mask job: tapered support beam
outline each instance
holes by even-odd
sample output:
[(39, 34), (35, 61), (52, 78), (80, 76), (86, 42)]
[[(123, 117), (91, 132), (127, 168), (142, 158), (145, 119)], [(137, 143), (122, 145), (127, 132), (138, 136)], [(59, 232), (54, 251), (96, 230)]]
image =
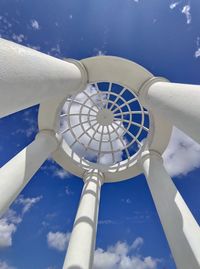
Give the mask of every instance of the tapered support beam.
[(86, 174), (83, 182), (85, 182), (81, 197), (79, 206), (69, 244), (67, 253), (63, 267), (63, 269), (92, 269), (93, 263), (94, 254), (96, 238), (97, 223), (98, 219), (98, 214), (100, 198), (100, 194), (101, 186), (103, 182), (103, 176), (97, 171), (92, 171)]
[(153, 78), (146, 83), (140, 91), (140, 99), (145, 106), (154, 113), (158, 113), (161, 115), (174, 125), (176, 126), (195, 140), (200, 144), (200, 86), (194, 85), (180, 84), (167, 82), (165, 79), (159, 78)]
[(40, 103), (56, 96), (62, 96), (64, 97), (82, 90), (86, 86), (87, 80), (87, 74), (84, 68), (80, 62), (72, 61), (63, 61), (53, 57), (3, 39), (0, 39), (0, 117), (2, 117), (26, 108)]
[(180, 194), (176, 188), (170, 177), (167, 173), (163, 165), (162, 157), (158, 153), (151, 151), (153, 152), (144, 152), (141, 159), (141, 163), (157, 210), (159, 216), (165, 233), (174, 258), (177, 268), (178, 269), (186, 269), (190, 268), (195, 269), (200, 269), (200, 231), (199, 226), (193, 216)]
[(57, 139), (54, 134), (50, 131), (42, 131), (37, 135), (35, 140), (7, 163), (0, 169), (0, 216), (5, 212), (18, 195), (23, 189), (35, 173), (49, 156), (53, 152), (57, 149), (59, 143)]

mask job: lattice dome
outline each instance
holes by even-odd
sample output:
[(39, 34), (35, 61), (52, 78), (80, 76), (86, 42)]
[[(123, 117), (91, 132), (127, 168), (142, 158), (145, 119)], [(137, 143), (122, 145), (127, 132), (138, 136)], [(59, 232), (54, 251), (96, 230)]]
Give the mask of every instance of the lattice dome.
[[(60, 131), (72, 151), (71, 157), (75, 155), (79, 156), (78, 161), (79, 165), (98, 168), (102, 168), (106, 170), (110, 167), (114, 166), (120, 168), (121, 164), (125, 162), (128, 168), (131, 161), (137, 156), (145, 144), (149, 129), (149, 118), (148, 111), (142, 107), (135, 93), (126, 87), (115, 83), (98, 82), (91, 84), (82, 92), (67, 99), (62, 109), (60, 117)], [(73, 158), (75, 159), (77, 163), (77, 158)]]

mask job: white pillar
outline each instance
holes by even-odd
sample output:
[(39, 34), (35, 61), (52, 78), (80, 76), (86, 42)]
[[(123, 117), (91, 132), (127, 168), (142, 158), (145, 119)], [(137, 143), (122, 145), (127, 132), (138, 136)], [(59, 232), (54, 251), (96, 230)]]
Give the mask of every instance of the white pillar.
[(69, 243), (68, 249), (63, 267), (63, 269), (92, 269), (93, 263), (94, 254), (96, 238), (96, 234), (98, 218), (98, 214), (100, 199), (100, 194), (101, 186), (103, 182), (103, 177), (97, 170), (88, 172), (84, 178), (84, 182), (85, 182), (81, 197), (79, 206)]
[(40, 103), (48, 99), (59, 95), (64, 97), (77, 92), (87, 85), (87, 74), (81, 63), (76, 61), (63, 61), (53, 57), (3, 39), (0, 39), (0, 118), (23, 109)]
[(164, 79), (160, 78), (153, 78), (146, 83), (140, 91), (140, 97), (139, 97), (144, 105), (155, 113), (158, 113), (167, 119), (167, 120), (187, 134), (199, 143), (200, 143), (200, 86), (194, 85), (172, 83), (168, 82)]
[(141, 162), (152, 196), (159, 216), (165, 233), (174, 258), (177, 268), (178, 269), (200, 269), (200, 231), (199, 226), (193, 216), (180, 194), (176, 188), (170, 177), (167, 173), (164, 167), (162, 157), (157, 153), (152, 151), (150, 152), (144, 152), (141, 158)]
[(41, 131), (36, 137), (34, 141), (19, 153), (1, 168), (0, 169), (0, 216), (2, 215), (16, 198), (29, 181), (31, 178), (49, 156), (53, 152), (57, 149), (59, 143), (53, 132), (49, 131)]

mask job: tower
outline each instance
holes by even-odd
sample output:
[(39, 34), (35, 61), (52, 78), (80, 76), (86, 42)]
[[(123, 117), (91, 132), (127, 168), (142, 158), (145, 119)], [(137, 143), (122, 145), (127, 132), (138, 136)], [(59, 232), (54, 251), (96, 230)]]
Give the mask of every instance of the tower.
[(182, 130), (195, 140), (200, 143), (200, 86), (171, 83), (164, 78), (156, 77), (138, 64), (121, 58), (108, 56), (94, 57), (80, 61), (70, 60), (62, 61), (5, 40), (1, 39), (0, 43), (1, 49), (0, 60), (4, 68), (0, 69), (0, 116), (2, 117), (36, 104), (40, 104), (38, 120), (40, 130), (34, 141), (12, 159), (0, 169), (0, 215), (6, 210), (46, 159), (50, 156), (66, 170), (83, 179), (84, 185), (63, 269), (88, 269), (92, 267), (98, 217), (98, 213), (101, 189), (102, 184), (133, 178), (139, 174), (144, 173), (165, 233), (178, 269), (199, 268), (200, 264), (200, 236), (199, 227), (192, 214), (164, 168), (161, 156), (167, 146), (171, 133), (173, 124)]

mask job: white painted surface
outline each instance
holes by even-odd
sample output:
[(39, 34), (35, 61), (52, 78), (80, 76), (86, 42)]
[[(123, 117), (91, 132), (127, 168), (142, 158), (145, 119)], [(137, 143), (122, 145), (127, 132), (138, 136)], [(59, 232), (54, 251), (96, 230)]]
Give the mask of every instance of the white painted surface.
[(19, 153), (7, 163), (0, 169), (0, 217), (4, 213), (30, 180), (31, 178), (49, 156), (52, 152), (56, 150), (58, 146), (58, 141), (52, 133), (48, 131), (43, 132), (39, 133), (34, 141)]
[(74, 225), (69, 244), (67, 253), (63, 267), (63, 269), (92, 269), (93, 263), (94, 254), (96, 238), (96, 232), (97, 226), (99, 205), (100, 199), (100, 192), (103, 179), (101, 175), (97, 173), (91, 172), (89, 175), (89, 172), (85, 178), (85, 182), (84, 187), (82, 193), (80, 202)]
[[(148, 81), (154, 78), (152, 74), (141, 66), (129, 60), (117, 57), (109, 56), (99, 56), (97, 57), (93, 57), (81, 60), (81, 62), (84, 66), (88, 74), (88, 83), (101, 82), (103, 81), (117, 83), (131, 90), (137, 95), (142, 86)], [(172, 127), (170, 123), (164, 120), (160, 115), (151, 113), (151, 124), (148, 139), (148, 146), (149, 148), (157, 151), (162, 154), (167, 146), (171, 133)], [(41, 103), (39, 111), (38, 123), (40, 129), (52, 129), (58, 132), (59, 128), (59, 118), (62, 107), (64, 103), (63, 100), (58, 97), (52, 100), (48, 100)], [(71, 157), (72, 151), (67, 143), (64, 140), (59, 148), (53, 155), (55, 161), (66, 170), (79, 177), (82, 177), (86, 170), (80, 166), (78, 156), (74, 153), (74, 159)], [(130, 158), (131, 167), (127, 168), (127, 163), (124, 159), (123, 164), (119, 170), (117, 165), (111, 166), (107, 172), (104, 168), (105, 182), (115, 182), (132, 178), (142, 173), (140, 165), (138, 163), (138, 158)], [(76, 157), (77, 162), (73, 161)]]
[(145, 101), (147, 105), (154, 114), (158, 114), (162, 115), (165, 119), (183, 131), (200, 144), (200, 86), (194, 85), (181, 84), (165, 82), (155, 82), (150, 86), (146, 95)]
[(163, 165), (162, 157), (155, 152), (148, 153), (148, 152), (144, 153), (141, 159), (141, 163), (156, 207), (159, 216), (165, 233), (174, 258), (177, 268), (178, 269), (200, 269), (200, 231), (199, 226), (193, 216), (174, 184), (170, 177), (167, 173)]
[(84, 69), (81, 64), (76, 62), (74, 63), (66, 62), (23, 46), (14, 43), (3, 39), (0, 39), (0, 85), (0, 118), (23, 109), (40, 103), (53, 97), (60, 96), (66, 97), (70, 94), (77, 92), (85, 85), (87, 80), (86, 71), (84, 74)]

